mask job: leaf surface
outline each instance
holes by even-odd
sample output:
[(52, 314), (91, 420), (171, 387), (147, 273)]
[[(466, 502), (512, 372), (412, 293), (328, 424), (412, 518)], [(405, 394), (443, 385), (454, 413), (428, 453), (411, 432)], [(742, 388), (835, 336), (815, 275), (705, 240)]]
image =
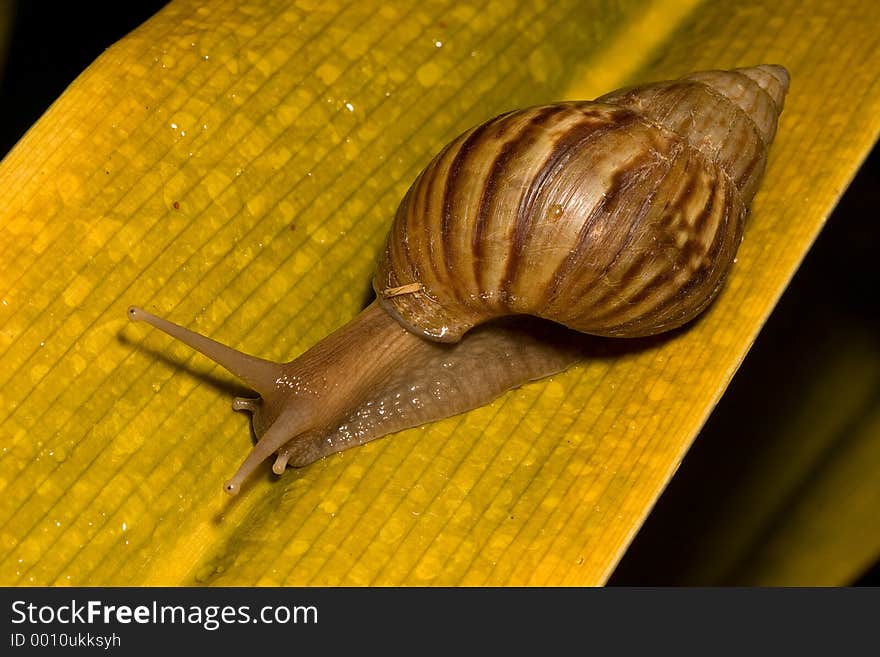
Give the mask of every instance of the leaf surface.
[[(707, 417), (827, 216), (880, 131), (880, 49), (874, 29), (880, 16), (874, 3), (781, 0), (777, 3), (607, 2), (428, 3), (218, 2), (209, 5), (177, 0), (106, 52), (79, 77), (0, 165), (0, 359), (0, 490), (0, 584), (599, 584), (604, 582)], [(688, 330), (621, 349), (606, 346), (595, 359), (554, 378), (521, 387), (483, 408), (333, 456), (276, 480), (267, 470), (233, 501), (219, 487), (251, 447), (247, 418), (227, 410), (230, 393), (243, 391), (231, 378), (159, 333), (127, 324), (125, 309), (132, 302), (261, 357), (288, 360), (352, 317), (367, 300), (371, 270), (397, 203), (415, 176), (437, 150), (459, 132), (501, 111), (562, 98), (589, 98), (630, 83), (756, 63), (784, 63), (794, 81), (737, 264), (718, 302)]]

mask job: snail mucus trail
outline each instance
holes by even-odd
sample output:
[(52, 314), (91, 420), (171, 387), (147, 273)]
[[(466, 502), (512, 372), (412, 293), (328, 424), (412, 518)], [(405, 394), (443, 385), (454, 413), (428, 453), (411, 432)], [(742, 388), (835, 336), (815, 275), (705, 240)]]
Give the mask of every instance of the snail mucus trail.
[(372, 283), (378, 298), (352, 320), (289, 363), (277, 363), (250, 356), (135, 307), (127, 311), (132, 320), (145, 321), (209, 357), (254, 389), (260, 397), (234, 399), (233, 409), (251, 411), (258, 442), (224, 489), (232, 495), (263, 461), (276, 452), (275, 473), (394, 432), (472, 409), (523, 383), (561, 371), (583, 356), (575, 332), (618, 337), (651, 336), (680, 326), (697, 316), (717, 294), (734, 260), (750, 202), (761, 179), (790, 78), (781, 66), (762, 65), (738, 70), (697, 72), (680, 79), (617, 90), (594, 101), (564, 102), (502, 114), (462, 134), (439, 153), (418, 176), (398, 208)]

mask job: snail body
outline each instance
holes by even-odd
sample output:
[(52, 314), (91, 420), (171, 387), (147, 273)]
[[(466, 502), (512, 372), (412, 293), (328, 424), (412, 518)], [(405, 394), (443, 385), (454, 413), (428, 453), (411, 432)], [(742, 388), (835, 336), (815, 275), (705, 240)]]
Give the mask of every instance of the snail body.
[(259, 399), (235, 399), (233, 408), (251, 411), (258, 443), (225, 489), (232, 494), (261, 462), (277, 451), (274, 472), (306, 464), (328, 454), (407, 428), (472, 409), (523, 383), (561, 371), (585, 354), (575, 331), (601, 336), (634, 337), (657, 334), (681, 326), (699, 314), (715, 298), (734, 260), (750, 202), (760, 181), (788, 86), (788, 74), (782, 67), (763, 65), (752, 68), (694, 73), (681, 79), (618, 90), (593, 101), (567, 102), (515, 111), (494, 118), (462, 134), (442, 150), (418, 176), (398, 208), (372, 283), (378, 299), (350, 322), (289, 363), (279, 364), (248, 356), (132, 306), (129, 318), (147, 321), (217, 361), (259, 393)]

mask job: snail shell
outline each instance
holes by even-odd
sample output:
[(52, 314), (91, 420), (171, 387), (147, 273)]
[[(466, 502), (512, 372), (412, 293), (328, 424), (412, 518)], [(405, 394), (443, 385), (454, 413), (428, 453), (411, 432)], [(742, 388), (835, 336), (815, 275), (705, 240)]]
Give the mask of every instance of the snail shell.
[[(373, 282), (381, 305), (409, 329), (434, 340), (457, 341), (471, 327), (495, 316), (529, 314), (556, 321), (578, 331), (605, 336), (644, 336), (677, 327), (695, 317), (714, 297), (732, 263), (741, 238), (748, 205), (758, 186), (788, 83), (788, 74), (778, 65), (697, 73), (676, 81), (645, 85), (614, 92), (591, 102), (568, 102), (502, 114), (461, 135), (435, 157), (413, 184), (398, 210)], [(416, 283), (417, 293), (388, 296), (382, 291)]]
[[(783, 67), (764, 65), (751, 68), (696, 73), (680, 79), (619, 90), (590, 102), (567, 102), (506, 113), (464, 133), (440, 152), (419, 176), (399, 206), (373, 281), (378, 299), (344, 326), (289, 363), (275, 363), (244, 354), (138, 308), (129, 308), (130, 319), (146, 321), (218, 362), (257, 391), (260, 398), (234, 400), (233, 409), (250, 411), (259, 442), (224, 489), (232, 494), (271, 453), (278, 453), (273, 470), (280, 475), (288, 464), (302, 466), (326, 455), (406, 428), (472, 409), (523, 383), (558, 372), (584, 355), (576, 334), (558, 325), (596, 335), (630, 337), (659, 333), (684, 324), (706, 307), (720, 289), (741, 240), (748, 206), (759, 184), (788, 86), (788, 74)], [(489, 322), (507, 315), (533, 315)]]

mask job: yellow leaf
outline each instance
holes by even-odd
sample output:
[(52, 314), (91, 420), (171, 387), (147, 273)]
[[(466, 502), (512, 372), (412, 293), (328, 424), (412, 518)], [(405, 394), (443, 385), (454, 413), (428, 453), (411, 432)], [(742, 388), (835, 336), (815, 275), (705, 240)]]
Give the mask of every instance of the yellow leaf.
[[(0, 229), (5, 250), (0, 269), (0, 416), (3, 450), (0, 466), (0, 584), (597, 584), (604, 581), (683, 456), (880, 128), (880, 88), (873, 2), (607, 3), (566, 0), (479, 5), (456, 2), (381, 4), (292, 1), (195, 3), (180, 0), (111, 48), (83, 73), (0, 165)], [(219, 486), (250, 447), (247, 418), (227, 411), (232, 379), (158, 333), (127, 325), (125, 307), (133, 302), (265, 358), (289, 359), (353, 316), (366, 299), (373, 263), (398, 200), (429, 157), (458, 132), (506, 109), (567, 97), (591, 97), (627, 83), (763, 62), (785, 64), (794, 79), (779, 132), (733, 275), (717, 303), (689, 330), (584, 364), (549, 380), (528, 385), (478, 410), (339, 454), (276, 480), (267, 474), (230, 502)]]

